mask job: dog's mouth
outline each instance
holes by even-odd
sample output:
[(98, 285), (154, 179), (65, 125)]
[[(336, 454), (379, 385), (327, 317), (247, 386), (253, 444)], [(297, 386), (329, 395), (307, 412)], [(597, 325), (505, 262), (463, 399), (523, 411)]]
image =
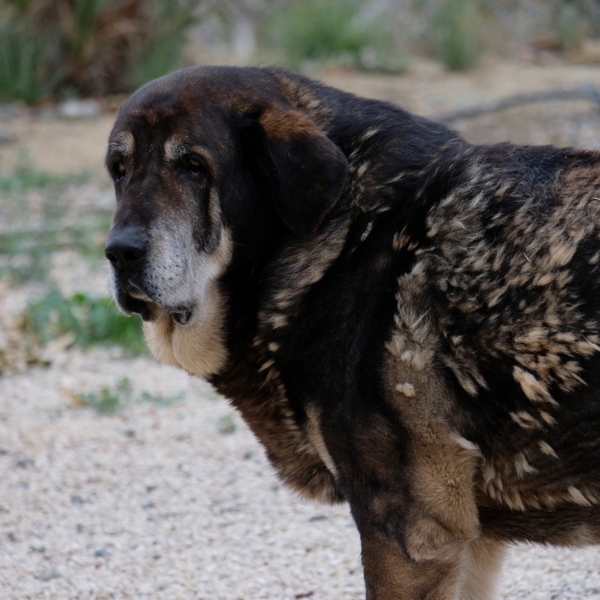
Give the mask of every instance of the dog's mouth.
[(149, 322), (156, 320), (161, 314), (168, 313), (176, 323), (183, 326), (187, 324), (193, 316), (194, 310), (194, 306), (180, 306), (174, 307), (164, 306), (155, 301), (137, 286), (132, 285), (119, 299), (119, 303), (126, 313), (138, 313), (144, 321)]

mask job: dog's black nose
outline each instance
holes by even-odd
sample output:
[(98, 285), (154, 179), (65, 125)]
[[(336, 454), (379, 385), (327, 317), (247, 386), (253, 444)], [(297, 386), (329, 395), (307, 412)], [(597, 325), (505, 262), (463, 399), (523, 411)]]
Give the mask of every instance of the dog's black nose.
[(148, 240), (144, 232), (139, 227), (133, 226), (119, 228), (115, 228), (110, 231), (105, 249), (105, 256), (111, 263), (113, 267), (117, 269), (134, 268), (139, 268), (143, 263), (147, 254)]

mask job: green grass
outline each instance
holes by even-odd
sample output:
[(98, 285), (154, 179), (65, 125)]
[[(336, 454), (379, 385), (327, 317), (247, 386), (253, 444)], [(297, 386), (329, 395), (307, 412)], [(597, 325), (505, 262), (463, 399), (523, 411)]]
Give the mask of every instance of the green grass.
[(15, 171), (10, 174), (0, 175), (0, 195), (16, 194), (36, 189), (51, 187), (56, 188), (67, 185), (73, 178), (65, 178), (50, 174), (40, 170), (23, 167), (18, 167)]
[(563, 49), (568, 52), (576, 51), (581, 48), (583, 42), (585, 31), (585, 21), (581, 11), (576, 4), (566, 3), (561, 5), (558, 14), (556, 25), (556, 30), (558, 38)]
[(155, 3), (149, 17), (150, 23), (148, 30), (151, 38), (132, 50), (132, 57), (130, 61), (130, 72), (128, 77), (132, 87), (136, 88), (151, 80), (162, 76), (181, 65), (185, 42), (184, 32), (195, 22), (194, 9), (198, 4), (199, 0), (162, 0)]
[[(85, 172), (72, 176), (60, 177), (26, 166), (29, 160), (24, 154), (19, 160), (19, 166), (10, 174), (0, 175), (0, 212), (5, 213), (11, 228), (0, 228), (0, 277), (9, 276), (16, 284), (34, 280), (47, 282), (52, 252), (68, 248), (74, 249), (87, 256), (99, 259), (103, 258), (102, 250), (106, 233), (110, 227), (112, 211), (105, 209), (90, 209), (84, 219), (78, 218), (76, 222), (69, 213), (70, 207), (65, 192), (69, 186), (78, 186), (90, 181), (91, 175)], [(41, 213), (40, 221), (43, 226), (31, 227), (31, 212)]]
[(188, 28), (197, 21), (197, 7), (202, 0), (131, 0), (124, 2), (117, 0), (0, 0), (0, 100), (20, 100), (32, 104), (49, 97), (59, 98), (69, 94), (80, 95), (121, 93), (180, 66)]
[(73, 344), (84, 347), (100, 345), (119, 346), (132, 355), (138, 355), (145, 352), (146, 348), (141, 329), (141, 321), (138, 316), (126, 317), (119, 312), (111, 299), (104, 297), (97, 298), (81, 293), (66, 297), (60, 291), (52, 290), (40, 299), (30, 304), (23, 317), (23, 327), (28, 338), (35, 342), (43, 345), (53, 340), (71, 336)]
[(118, 381), (115, 387), (104, 387), (96, 391), (79, 393), (73, 395), (74, 402), (79, 405), (90, 408), (100, 413), (111, 413), (135, 403), (148, 402), (161, 407), (166, 407), (183, 400), (183, 394), (179, 394), (171, 396), (158, 396), (145, 391), (138, 395), (134, 395), (132, 381), (126, 377)]
[(16, 163), (13, 171), (9, 173), (0, 174), (0, 198), (36, 189), (48, 188), (55, 189), (61, 189), (69, 185), (79, 185), (88, 182), (93, 175), (89, 172), (84, 170), (78, 173), (66, 176), (59, 176), (39, 169), (33, 166), (33, 160), (29, 151), (25, 148), (20, 148), (18, 152)]
[(366, 53), (371, 56), (382, 54), (390, 39), (390, 33), (381, 19), (366, 19), (360, 15), (361, 3), (357, 0), (297, 0), (290, 5), (274, 9), (270, 12), (267, 22), (267, 34), (274, 47), (280, 50), (281, 62), (296, 69), (306, 62), (320, 62), (333, 59), (347, 58), (356, 66), (363, 66), (363, 58)]
[(449, 70), (460, 71), (473, 67), (478, 61), (481, 51), (481, 17), (482, 5), (481, 0), (448, 0), (438, 5), (433, 17), (432, 23), (433, 27), (432, 32), (435, 49), (438, 57)]
[(236, 423), (231, 415), (226, 415), (218, 419), (217, 428), (218, 432), (223, 435), (228, 435), (233, 434), (236, 430)]
[(74, 395), (74, 399), (82, 406), (90, 408), (100, 413), (105, 413), (114, 412), (124, 406), (125, 394), (129, 392), (130, 382), (127, 378), (119, 382), (115, 388), (104, 387), (97, 391), (80, 393)]
[(30, 281), (48, 282), (50, 260), (53, 252), (67, 248), (76, 248), (82, 255), (92, 258), (100, 259), (102, 255), (102, 250), (105, 240), (105, 235), (110, 226), (110, 217), (106, 215), (100, 215), (86, 223), (77, 226), (55, 227), (42, 230), (31, 230), (25, 229), (0, 233), (0, 277), (7, 276), (15, 283), (20, 284)]
[(54, 91), (62, 75), (58, 72), (51, 73), (45, 68), (44, 56), (50, 53), (46, 35), (31, 35), (29, 22), (25, 20), (17, 23), (0, 23), (0, 99), (9, 100), (18, 100), (30, 103), (34, 103), (46, 95)]

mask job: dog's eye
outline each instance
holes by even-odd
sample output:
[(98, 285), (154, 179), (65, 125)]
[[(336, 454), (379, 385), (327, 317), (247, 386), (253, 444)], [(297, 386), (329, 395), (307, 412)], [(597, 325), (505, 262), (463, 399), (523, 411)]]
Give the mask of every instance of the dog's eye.
[(121, 161), (120, 161), (115, 164), (113, 172), (114, 174), (114, 179), (117, 183), (118, 182), (124, 178), (126, 172), (126, 168), (123, 162)]
[(204, 172), (203, 164), (201, 160), (191, 155), (186, 155), (182, 157), (180, 166), (183, 171), (195, 178), (198, 178), (202, 176)]

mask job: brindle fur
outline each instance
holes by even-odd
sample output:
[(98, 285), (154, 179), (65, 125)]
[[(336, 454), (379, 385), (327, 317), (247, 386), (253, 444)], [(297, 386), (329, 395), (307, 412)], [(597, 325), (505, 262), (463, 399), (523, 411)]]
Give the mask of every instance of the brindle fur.
[[(347, 94), (282, 70), (197, 67), (180, 71), (145, 86), (124, 103), (111, 136), (106, 165), (115, 176), (118, 204), (112, 234), (136, 230), (149, 241), (144, 263), (111, 269), (115, 295), (124, 312), (141, 312), (149, 345), (158, 358), (209, 380), (239, 411), (262, 443), (283, 481), (305, 496), (331, 502), (348, 501), (361, 536), (368, 600), (439, 599), (483, 600), (491, 597), (505, 542), (512, 540), (574, 545), (600, 543), (600, 153), (549, 147), (473, 146), (440, 124), (407, 114), (396, 106)], [(198, 171), (185, 162), (190, 155), (203, 164)]]

